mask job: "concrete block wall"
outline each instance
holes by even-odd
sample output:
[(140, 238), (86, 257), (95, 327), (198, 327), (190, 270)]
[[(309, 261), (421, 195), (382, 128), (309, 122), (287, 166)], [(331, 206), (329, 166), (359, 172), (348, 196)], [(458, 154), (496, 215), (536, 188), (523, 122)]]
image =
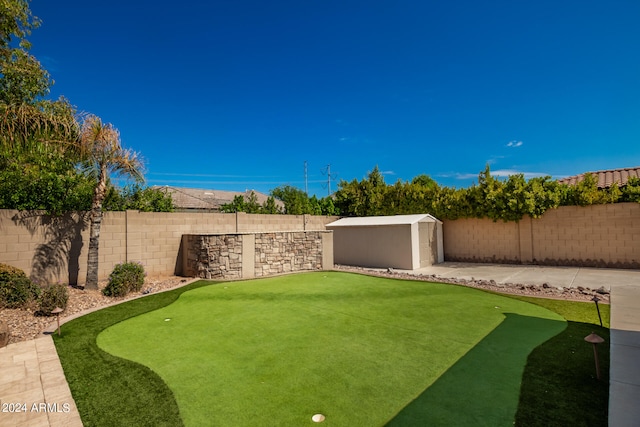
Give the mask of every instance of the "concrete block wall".
[(304, 230), (326, 230), (326, 224), (333, 222), (341, 218), (338, 216), (322, 216), (308, 215), (304, 215)]
[[(316, 229), (324, 230), (324, 225), (336, 219), (335, 217), (313, 217), (305, 223), (306, 216), (282, 215), (262, 215), (211, 213), (154, 213), (129, 211), (125, 212), (105, 212), (101, 229), (99, 256), (99, 278), (105, 280), (116, 264), (129, 261), (141, 262), (150, 277), (182, 274), (181, 238), (183, 234), (206, 233), (225, 233), (279, 231), (304, 231), (311, 222)], [(73, 213), (58, 217), (52, 217), (35, 212), (21, 212), (14, 210), (0, 210), (0, 263), (6, 263), (22, 269), (32, 278), (42, 282), (83, 284), (86, 277), (87, 254), (89, 238), (89, 223), (86, 214)]]
[(533, 258), (536, 263), (555, 265), (581, 265), (599, 267), (640, 268), (640, 203), (625, 203), (584, 207), (566, 207), (545, 213), (541, 221), (532, 220), (531, 225), (531, 234), (533, 238)]
[(127, 211), (127, 252), (125, 260), (141, 262), (150, 276), (181, 274), (182, 263), (178, 260), (182, 234), (205, 233), (223, 233), (236, 231), (236, 214), (184, 213), (150, 213), (134, 211)]
[(325, 225), (340, 218), (336, 216), (291, 215), (268, 215), (254, 214), (238, 213), (237, 216), (238, 221), (237, 232), (252, 232), (275, 231), (319, 230), (325, 230)]
[(443, 233), (445, 261), (485, 262), (508, 263), (519, 263), (519, 254), (518, 237), (519, 231), (517, 223), (492, 222), (492, 220), (475, 218), (443, 222)]
[(547, 211), (540, 219), (523, 218), (519, 223), (494, 222), (487, 219), (464, 219), (444, 222), (445, 261), (509, 262), (551, 265), (566, 265), (621, 268), (640, 268), (640, 203), (620, 203), (606, 205), (596, 205), (583, 207), (569, 206)]

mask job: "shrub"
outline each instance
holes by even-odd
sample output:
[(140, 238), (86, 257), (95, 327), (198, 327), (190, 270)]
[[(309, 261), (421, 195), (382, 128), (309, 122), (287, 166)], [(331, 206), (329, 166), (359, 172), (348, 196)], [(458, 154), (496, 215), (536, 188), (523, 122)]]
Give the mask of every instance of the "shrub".
[(109, 281), (107, 285), (103, 290), (103, 294), (107, 296), (117, 297), (121, 297), (133, 291), (138, 291), (141, 289), (144, 282), (145, 273), (142, 265), (134, 262), (129, 262), (116, 265), (109, 277)]
[(39, 312), (44, 315), (49, 316), (53, 310), (57, 307), (64, 309), (66, 308), (69, 296), (68, 290), (66, 285), (58, 284), (43, 287), (39, 299)]
[(8, 308), (20, 308), (37, 299), (41, 289), (27, 277), (23, 270), (4, 264), (0, 264), (0, 306)]

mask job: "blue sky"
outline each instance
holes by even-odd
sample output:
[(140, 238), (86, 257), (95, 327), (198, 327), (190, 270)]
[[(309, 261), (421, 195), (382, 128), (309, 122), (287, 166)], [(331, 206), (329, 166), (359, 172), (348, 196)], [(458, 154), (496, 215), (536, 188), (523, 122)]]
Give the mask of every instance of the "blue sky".
[(331, 190), (342, 180), (361, 179), (377, 164), (389, 183), (426, 173), (443, 185), (467, 188), (488, 163), (496, 174), (520, 173), (561, 177), (589, 171), (640, 166), (640, 1), (546, 1), (307, 0), (283, 1), (231, 0), (163, 2), (140, 0), (112, 0), (108, 2), (32, 0), (31, 9), (44, 23), (31, 35), (32, 51), (54, 78), (53, 97), (63, 95), (81, 110), (95, 114), (119, 128), (124, 146), (140, 152), (146, 161), (147, 184), (234, 190), (254, 189), (265, 192), (285, 183), (305, 189), (304, 165), (307, 161), (309, 194), (327, 195), (327, 164), (331, 172)]

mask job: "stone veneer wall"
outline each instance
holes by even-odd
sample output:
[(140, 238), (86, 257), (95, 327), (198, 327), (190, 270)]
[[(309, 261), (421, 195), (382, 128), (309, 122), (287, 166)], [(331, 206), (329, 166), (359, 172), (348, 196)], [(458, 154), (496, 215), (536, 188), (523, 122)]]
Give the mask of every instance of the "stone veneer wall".
[(243, 235), (190, 235), (184, 237), (184, 247), (186, 255), (184, 270), (188, 276), (198, 277), (206, 279), (238, 279), (242, 278)]
[(222, 235), (183, 235), (183, 272), (187, 276), (209, 279), (246, 279), (256, 277), (261, 277), (290, 272), (329, 269), (333, 268), (333, 246), (332, 233), (328, 231), (306, 231), (288, 232), (226, 234)]
[(255, 234), (255, 277), (265, 276), (303, 270), (317, 270), (322, 269), (322, 256), (323, 250), (320, 232), (277, 232), (273, 233)]

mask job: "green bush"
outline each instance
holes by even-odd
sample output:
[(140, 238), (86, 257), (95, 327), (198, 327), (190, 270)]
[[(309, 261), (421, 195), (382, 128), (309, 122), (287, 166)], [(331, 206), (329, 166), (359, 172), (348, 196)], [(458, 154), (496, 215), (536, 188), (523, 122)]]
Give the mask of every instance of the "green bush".
[(40, 292), (40, 288), (30, 280), (22, 270), (5, 264), (0, 264), (0, 306), (8, 308), (21, 308), (33, 301), (36, 300)]
[(103, 295), (114, 297), (121, 297), (127, 295), (129, 292), (138, 291), (142, 288), (144, 281), (145, 274), (143, 266), (139, 263), (131, 262), (116, 265), (109, 277), (109, 281), (107, 285), (103, 290)]
[(69, 296), (67, 286), (62, 284), (55, 284), (44, 287), (41, 292), (38, 302), (39, 302), (39, 313), (47, 316), (51, 315), (51, 312), (57, 307), (64, 309), (66, 308)]

